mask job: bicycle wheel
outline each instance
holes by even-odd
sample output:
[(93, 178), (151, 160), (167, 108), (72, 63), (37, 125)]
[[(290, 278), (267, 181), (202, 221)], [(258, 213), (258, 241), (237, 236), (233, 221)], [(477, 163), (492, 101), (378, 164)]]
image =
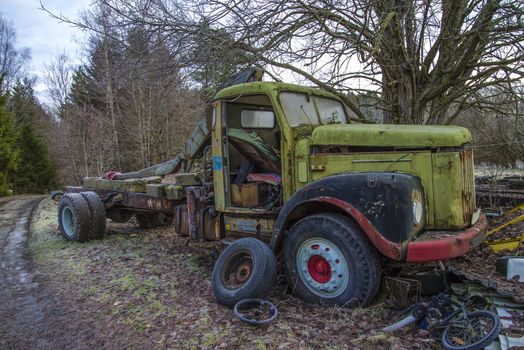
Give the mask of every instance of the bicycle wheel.
[(442, 339), (443, 348), (450, 350), (471, 350), (482, 349), (496, 339), (500, 331), (501, 324), (498, 315), (489, 311), (483, 310), (467, 313), (467, 318), (463, 318), (458, 320), (452, 320), (443, 332)]

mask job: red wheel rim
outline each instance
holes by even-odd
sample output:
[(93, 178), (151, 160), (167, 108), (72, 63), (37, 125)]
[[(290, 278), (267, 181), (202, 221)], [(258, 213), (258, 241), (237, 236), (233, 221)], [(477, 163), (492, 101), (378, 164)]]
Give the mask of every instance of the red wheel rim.
[(311, 276), (316, 282), (321, 283), (326, 283), (330, 280), (332, 276), (332, 272), (331, 267), (328, 261), (323, 257), (319, 255), (314, 255), (309, 258), (307, 265), (308, 271)]

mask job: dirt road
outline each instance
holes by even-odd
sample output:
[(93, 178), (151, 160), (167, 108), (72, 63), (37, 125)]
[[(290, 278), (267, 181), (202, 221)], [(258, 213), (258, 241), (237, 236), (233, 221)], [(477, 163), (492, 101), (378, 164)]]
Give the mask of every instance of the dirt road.
[(38, 196), (25, 196), (3, 199), (0, 204), (0, 349), (41, 349), (78, 348), (78, 338), (64, 337), (64, 332), (69, 328), (63, 316), (68, 312), (67, 308), (63, 308), (59, 301), (53, 298), (53, 294), (46, 285), (45, 280), (34, 265), (28, 247), (29, 232), (31, 213), (42, 197)]

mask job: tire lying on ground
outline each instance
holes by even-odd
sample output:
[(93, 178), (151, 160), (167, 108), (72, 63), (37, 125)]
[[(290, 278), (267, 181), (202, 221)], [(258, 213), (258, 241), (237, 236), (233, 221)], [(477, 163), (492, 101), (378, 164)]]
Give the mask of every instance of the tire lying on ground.
[(232, 243), (221, 253), (214, 266), (212, 274), (212, 285), (214, 294), (218, 302), (229, 307), (233, 307), (238, 302), (245, 299), (256, 298), (262, 298), (268, 293), (275, 283), (277, 274), (277, 261), (273, 252), (266, 243), (254, 238), (241, 238)]
[(67, 193), (61, 196), (58, 208), (58, 220), (61, 233), (64, 239), (71, 241), (85, 242), (89, 239), (90, 225), (90, 211), (87, 203), (83, 196), (77, 193)]
[(94, 192), (89, 191), (87, 192), (81, 192), (80, 194), (86, 201), (88, 205), (90, 212), (90, 226), (89, 239), (102, 239), (105, 237), (106, 225), (106, 213), (104, 205), (98, 194)]
[(321, 213), (304, 218), (296, 223), (287, 234), (284, 243), (284, 252), (286, 268), (290, 286), (294, 292), (306, 301), (326, 305), (357, 306), (368, 305), (376, 295), (380, 287), (381, 275), (381, 268), (378, 254), (368, 241), (366, 236), (355, 223), (343, 215), (331, 213)]

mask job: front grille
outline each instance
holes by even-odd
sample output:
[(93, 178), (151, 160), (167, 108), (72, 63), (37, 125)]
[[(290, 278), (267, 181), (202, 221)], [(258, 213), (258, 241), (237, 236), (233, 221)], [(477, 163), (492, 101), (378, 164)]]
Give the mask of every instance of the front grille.
[(472, 215), (475, 210), (475, 189), (474, 185), (473, 164), (473, 153), (472, 149), (466, 149), (461, 150), (459, 154), (460, 156), (462, 179), (462, 190), (461, 192), (462, 198), (463, 218), (465, 223), (469, 223)]

